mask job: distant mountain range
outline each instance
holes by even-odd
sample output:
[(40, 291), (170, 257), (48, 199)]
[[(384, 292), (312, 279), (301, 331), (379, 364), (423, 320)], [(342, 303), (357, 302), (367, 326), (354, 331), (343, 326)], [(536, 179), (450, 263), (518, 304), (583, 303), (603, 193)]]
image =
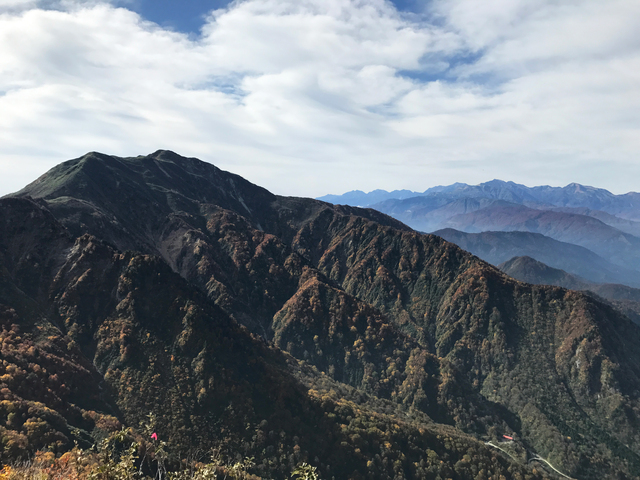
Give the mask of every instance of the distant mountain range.
[[(410, 197), (406, 191), (402, 191), (402, 198), (388, 198), (377, 203), (366, 203), (387, 195), (393, 197), (393, 192), (376, 191), (375, 195), (349, 193), (332, 199), (336, 203), (357, 200), (360, 205), (376, 209), (397, 219), (419, 231), (444, 233), (445, 237), (496, 265), (514, 256), (530, 256), (549, 265), (596, 282), (613, 281), (638, 287), (640, 276), (640, 193), (616, 195), (603, 189), (573, 184), (561, 188), (545, 186), (531, 188), (511, 182), (494, 180), (475, 186), (459, 183), (448, 186), (434, 187)], [(576, 250), (567, 258), (567, 247), (548, 240), (553, 240), (586, 248), (590, 253)], [(524, 232), (541, 234), (541, 236), (500, 236), (496, 232)], [(452, 233), (451, 228), (470, 235), (490, 231), (491, 235), (471, 237)]]
[(621, 283), (633, 286), (640, 287), (640, 276), (635, 270), (613, 264), (584, 247), (565, 242), (561, 242), (537, 233), (511, 231), (513, 232), (490, 231), (479, 233), (467, 233), (452, 229), (444, 229), (433, 232), (484, 260), (496, 266), (514, 257), (525, 256), (532, 257), (549, 266), (566, 271), (595, 283)]
[(402, 199), (414, 197), (422, 194), (408, 190), (395, 190), (390, 192), (383, 190), (375, 190), (368, 193), (359, 190), (355, 190), (341, 195), (328, 195), (318, 198), (318, 200), (324, 201), (335, 204), (342, 204), (346, 205), (364, 207), (392, 199)]
[[(423, 192), (413, 192), (406, 190), (397, 190), (393, 192), (388, 192), (384, 190), (376, 190), (367, 194), (360, 191), (354, 191), (341, 195), (326, 195), (317, 199), (336, 204), (344, 204), (364, 207), (370, 207), (379, 202), (389, 200), (400, 200), (420, 196), (436, 196), (453, 200), (465, 198), (481, 198), (507, 201), (515, 204), (579, 208), (584, 208), (596, 211), (603, 211), (623, 219), (640, 221), (640, 193), (631, 192), (626, 194), (618, 195), (613, 194), (607, 190), (573, 183), (563, 187), (540, 186), (534, 187), (529, 187), (519, 184), (497, 180), (494, 180), (477, 185), (470, 185), (463, 183), (457, 183), (447, 186), (438, 186), (430, 188)], [(352, 202), (358, 202), (358, 206)]]

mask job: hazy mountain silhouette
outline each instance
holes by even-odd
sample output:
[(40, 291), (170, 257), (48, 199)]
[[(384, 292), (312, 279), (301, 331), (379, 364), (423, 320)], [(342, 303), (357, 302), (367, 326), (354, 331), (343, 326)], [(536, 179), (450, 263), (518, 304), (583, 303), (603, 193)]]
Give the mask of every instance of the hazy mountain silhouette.
[(496, 266), (514, 257), (523, 256), (531, 257), (554, 268), (560, 269), (595, 283), (621, 283), (633, 286), (640, 286), (640, 280), (636, 271), (613, 264), (585, 248), (569, 243), (561, 242), (537, 233), (523, 232), (501, 232), (491, 231), (479, 233), (467, 233), (452, 229), (443, 229), (434, 233)]
[[(596, 281), (622, 281), (629, 285), (637, 285), (634, 279), (640, 276), (640, 236), (640, 221), (640, 194), (615, 195), (605, 190), (574, 184), (562, 188), (544, 186), (531, 188), (511, 182), (494, 180), (479, 185), (455, 184), (445, 187), (434, 187), (411, 198), (390, 198), (370, 206), (397, 219), (419, 231), (432, 232), (447, 229), (454, 229), (469, 233), (504, 231), (516, 231), (538, 233), (559, 241), (585, 247), (624, 271), (634, 270), (629, 280), (614, 279), (608, 275), (606, 280), (601, 276)], [(531, 250), (509, 250), (509, 256), (503, 255), (500, 261), (504, 261), (513, 256), (529, 255), (545, 263), (564, 268), (556, 261), (536, 256)], [(569, 272), (580, 275), (590, 268), (589, 264), (579, 267), (573, 267)], [(597, 279), (592, 275), (587, 278)]]
[[(573, 183), (563, 187), (555, 187), (545, 186), (529, 187), (512, 182), (507, 182), (500, 180), (493, 180), (477, 185), (470, 185), (463, 183), (457, 183), (447, 186), (439, 186), (430, 188), (422, 193), (414, 192), (413, 197), (422, 196), (433, 196), (447, 199), (451, 201), (467, 198), (480, 198), (502, 200), (526, 206), (567, 207), (606, 212), (619, 218), (640, 221), (640, 193), (631, 192), (623, 195), (615, 195), (607, 190)], [(372, 206), (376, 203), (387, 200), (410, 198), (407, 190), (391, 192), (383, 190), (376, 190), (374, 195), (368, 196), (359, 191), (358, 206)], [(332, 203), (343, 204), (349, 204), (353, 191), (343, 195), (332, 195), (321, 198)], [(394, 192), (403, 192), (401, 196)]]

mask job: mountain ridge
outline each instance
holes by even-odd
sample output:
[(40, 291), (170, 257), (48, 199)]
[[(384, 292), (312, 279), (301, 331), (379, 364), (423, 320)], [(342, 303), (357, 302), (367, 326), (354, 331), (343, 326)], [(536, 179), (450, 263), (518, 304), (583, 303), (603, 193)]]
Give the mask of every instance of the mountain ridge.
[[(632, 478), (640, 473), (640, 434), (636, 428), (640, 383), (640, 331), (627, 317), (586, 295), (557, 288), (522, 284), (438, 236), (421, 234), (375, 210), (331, 205), (311, 199), (279, 197), (199, 161), (160, 151), (149, 156), (124, 159), (94, 154), (63, 164), (13, 196), (0, 200), (2, 215), (20, 217), (26, 231), (40, 232), (40, 222), (16, 210), (41, 209), (61, 245), (42, 235), (33, 245), (23, 245), (12, 231), (0, 233), (0, 245), (23, 247), (22, 258), (41, 253), (43, 261), (15, 265), (6, 260), (4, 282), (23, 282), (49, 321), (95, 365), (118, 405), (117, 421), (133, 425), (152, 409), (165, 415), (161, 433), (184, 445), (209, 445), (225, 430), (229, 444), (248, 454), (264, 452), (281, 459), (278, 467), (264, 463), (258, 472), (285, 478), (297, 461), (314, 460), (324, 474), (345, 478), (423, 478), (470, 478), (484, 468), (493, 475), (544, 477), (526, 466), (526, 455), (518, 462), (498, 456), (479, 439), (497, 439), (501, 431), (516, 435), (528, 450), (538, 452), (568, 473), (581, 478)], [(17, 304), (14, 290), (0, 290), (0, 304)], [(168, 174), (177, 178), (173, 190), (165, 183)], [(463, 451), (475, 452), (462, 462)]]
[(443, 229), (434, 233), (496, 266), (514, 257), (523, 256), (529, 256), (549, 266), (566, 271), (595, 283), (621, 283), (633, 286), (640, 287), (635, 271), (613, 264), (586, 248), (566, 242), (561, 242), (537, 233), (515, 231), (505, 232), (490, 231), (479, 233), (467, 233), (452, 229)]
[(585, 290), (593, 293), (606, 300), (636, 323), (640, 324), (640, 289), (629, 287), (625, 285), (594, 283), (568, 273), (562, 270), (555, 269), (530, 257), (515, 257), (497, 266), (500, 270), (517, 279), (528, 283), (554, 285), (574, 290)]
[(557, 240), (582, 246), (616, 264), (636, 269), (640, 268), (640, 238), (622, 232), (597, 219), (580, 215), (534, 209), (519, 205), (495, 205), (483, 208), (470, 213), (456, 215), (450, 218), (447, 223), (453, 228), (471, 233), (479, 233), (483, 231), (526, 231), (543, 234)]
[[(548, 185), (530, 187), (510, 181), (494, 179), (477, 185), (471, 185), (464, 183), (455, 183), (451, 185), (431, 187), (423, 192), (413, 192), (406, 190), (397, 190), (390, 192), (380, 189), (367, 193), (355, 190), (351, 193), (365, 194), (358, 197), (360, 201), (370, 194), (377, 192), (383, 196), (388, 196), (384, 200), (412, 198), (404, 195), (414, 194), (413, 196), (445, 195), (452, 199), (467, 197), (472, 198), (483, 198), (500, 199), (510, 201), (517, 199), (517, 203), (525, 204), (525, 202), (539, 203), (559, 207), (584, 207), (594, 210), (601, 210), (616, 215), (625, 212), (625, 207), (633, 207), (633, 213), (638, 221), (637, 212), (640, 205), (640, 193), (630, 192), (623, 194), (614, 194), (605, 189), (589, 186), (585, 186), (574, 182), (562, 187), (552, 187)], [(341, 197), (347, 194), (327, 196), (332, 200), (325, 200), (341, 202)], [(393, 196), (394, 192), (403, 192), (402, 198)], [(369, 203), (359, 203), (363, 206), (373, 206), (374, 202)], [(371, 199), (380, 197), (371, 195)]]
[[(414, 197), (399, 199), (388, 198), (370, 206), (401, 221), (419, 231), (436, 232), (451, 228), (469, 233), (476, 233), (492, 231), (524, 231), (543, 234), (555, 240), (585, 247), (623, 270), (632, 270), (632, 273), (624, 275), (632, 280), (624, 280), (622, 276), (605, 280), (592, 277), (594, 281), (612, 281), (637, 286), (637, 282), (632, 278), (640, 275), (640, 225), (636, 218), (640, 215), (640, 194), (632, 192), (622, 195), (615, 195), (606, 190), (572, 183), (564, 187), (529, 187), (511, 182), (494, 180), (477, 185), (457, 184), (444, 187), (434, 187)], [(592, 267), (587, 263), (581, 265), (575, 264), (575, 269), (568, 269), (566, 264), (550, 264), (580, 276)], [(510, 256), (532, 256), (545, 263), (549, 263), (549, 255), (543, 257), (526, 249), (512, 252)], [(542, 243), (551, 243), (545, 239)]]

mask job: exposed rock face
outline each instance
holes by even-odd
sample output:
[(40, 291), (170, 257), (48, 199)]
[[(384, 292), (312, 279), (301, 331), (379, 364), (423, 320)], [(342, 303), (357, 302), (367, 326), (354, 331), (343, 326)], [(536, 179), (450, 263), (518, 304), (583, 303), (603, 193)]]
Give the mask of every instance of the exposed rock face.
[[(587, 295), (558, 288), (523, 284), (437, 236), (423, 235), (374, 210), (335, 206), (309, 199), (278, 197), (240, 178), (197, 160), (162, 151), (149, 156), (124, 159), (94, 153), (60, 165), (12, 197), (0, 200), (0, 220), (6, 227), (0, 234), (0, 300), (8, 328), (24, 329), (40, 349), (66, 348), (70, 372), (84, 367), (87, 389), (52, 404), (65, 421), (42, 429), (67, 436), (58, 448), (68, 447), (72, 426), (81, 430), (86, 442), (106, 420), (135, 425), (151, 410), (163, 418), (161, 434), (177, 445), (202, 447), (225, 442), (239, 450), (279, 461), (261, 465), (260, 473), (284, 478), (295, 463), (305, 459), (317, 463), (327, 478), (437, 478), (473, 478), (480, 473), (536, 477), (530, 468), (493, 455), (477, 438), (493, 438), (504, 432), (515, 433), (522, 444), (576, 478), (629, 478), (640, 475), (640, 330), (624, 316)], [(75, 406), (86, 421), (59, 412), (77, 395), (87, 399)], [(39, 324), (54, 332), (52, 347), (38, 339)], [(5, 449), (5, 455), (39, 447), (28, 440), (21, 448)], [(12, 380), (6, 384), (10, 403), (18, 393)], [(5, 425), (5, 432), (23, 432), (13, 420)], [(53, 382), (55, 395), (66, 390)]]

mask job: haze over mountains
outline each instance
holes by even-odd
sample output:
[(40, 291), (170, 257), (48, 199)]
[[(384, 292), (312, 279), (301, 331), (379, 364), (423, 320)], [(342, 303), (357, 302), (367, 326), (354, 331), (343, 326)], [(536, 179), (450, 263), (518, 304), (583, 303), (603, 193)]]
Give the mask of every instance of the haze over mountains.
[[(385, 200), (394, 199), (405, 199), (420, 196), (430, 197), (435, 196), (452, 200), (464, 198), (485, 198), (497, 200), (503, 200), (513, 203), (525, 205), (533, 205), (537, 204), (560, 207), (579, 208), (586, 208), (591, 210), (607, 212), (618, 217), (633, 220), (640, 220), (640, 194), (633, 192), (621, 195), (615, 195), (606, 190), (574, 183), (561, 187), (540, 186), (534, 187), (527, 187), (523, 185), (499, 180), (494, 180), (477, 185), (470, 185), (463, 183), (457, 183), (447, 186), (440, 186), (432, 187), (421, 193), (404, 190), (391, 192), (376, 190), (368, 194), (363, 192), (355, 191), (340, 195), (327, 195), (318, 199), (338, 204), (344, 197), (360, 203), (356, 206), (366, 207), (380, 202), (379, 198), (388, 195)], [(396, 196), (397, 192), (401, 192), (403, 196)]]
[(379, 190), (373, 195), (348, 193), (341, 197), (332, 195), (331, 201), (335, 203), (356, 203), (373, 208), (390, 215), (419, 231), (433, 232), (496, 265), (518, 256), (530, 256), (552, 267), (560, 269), (594, 282), (619, 283), (640, 287), (640, 193), (615, 195), (605, 190), (573, 183), (564, 187), (528, 187), (510, 182), (495, 180), (474, 186), (458, 183), (448, 186), (434, 187), (410, 197), (404, 190), (402, 198), (393, 198), (393, 192), (384, 200), (373, 204), (369, 201), (384, 197)]
[(574, 290), (583, 290), (591, 292), (606, 300), (640, 326), (640, 289), (629, 287), (625, 285), (606, 283), (594, 283), (582, 278), (568, 273), (562, 270), (552, 268), (530, 257), (524, 257), (515, 257), (503, 263), (498, 266), (501, 270), (516, 279), (529, 283), (543, 285), (555, 285)]
[[(180, 455), (213, 447), (257, 458), (254, 473), (265, 478), (288, 478), (295, 465), (305, 460), (318, 467), (322, 478), (422, 479), (553, 478), (557, 475), (535, 457), (540, 455), (566, 474), (579, 479), (638, 478), (640, 471), (640, 328), (612, 306), (584, 293), (522, 283), (437, 236), (421, 234), (375, 210), (333, 205), (310, 199), (281, 197), (204, 162), (163, 150), (151, 155), (127, 158), (92, 153), (59, 165), (16, 194), (0, 199), (0, 313), (3, 361), (0, 373), (2, 460), (20, 458), (44, 447), (62, 453), (77, 441), (85, 446), (121, 425), (138, 426), (150, 411), (159, 416), (158, 434)], [(497, 442), (505, 434), (516, 438), (506, 455), (484, 442)]]

